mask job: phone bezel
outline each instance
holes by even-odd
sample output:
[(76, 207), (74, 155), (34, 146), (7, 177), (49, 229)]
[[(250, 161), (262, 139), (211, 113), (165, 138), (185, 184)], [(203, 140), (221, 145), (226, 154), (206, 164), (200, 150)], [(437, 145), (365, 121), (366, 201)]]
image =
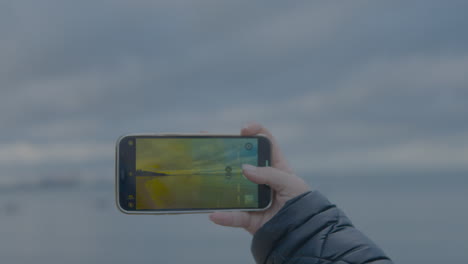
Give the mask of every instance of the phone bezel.
[(127, 210), (121, 206), (120, 181), (120, 143), (125, 139), (129, 137), (146, 137), (169, 138), (213, 138), (217, 137), (228, 138), (243, 138), (247, 137), (254, 138), (258, 138), (258, 142), (259, 154), (260, 152), (260, 148), (263, 148), (262, 153), (266, 154), (267, 160), (270, 166), (272, 161), (271, 156), (271, 141), (266, 136), (262, 135), (244, 136), (228, 134), (194, 134), (172, 133), (140, 133), (136, 134), (129, 134), (119, 137), (116, 142), (115, 171), (115, 184), (116, 206), (122, 213), (129, 214), (183, 214), (204, 213), (208, 213), (218, 211), (262, 211), (266, 210), (271, 206), (273, 198), (273, 191), (268, 185), (259, 185), (259, 208), (245, 208), (211, 209), (172, 209), (150, 210)]

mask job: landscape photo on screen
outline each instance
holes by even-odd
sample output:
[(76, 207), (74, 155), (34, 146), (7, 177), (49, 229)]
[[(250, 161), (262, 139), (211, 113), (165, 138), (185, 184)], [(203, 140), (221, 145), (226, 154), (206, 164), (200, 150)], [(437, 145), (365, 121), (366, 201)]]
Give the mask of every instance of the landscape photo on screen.
[(258, 204), (258, 186), (245, 178), (242, 172), (242, 164), (258, 165), (258, 143), (256, 138), (137, 138), (136, 143), (136, 209), (210, 209), (233, 208), (256, 208)]

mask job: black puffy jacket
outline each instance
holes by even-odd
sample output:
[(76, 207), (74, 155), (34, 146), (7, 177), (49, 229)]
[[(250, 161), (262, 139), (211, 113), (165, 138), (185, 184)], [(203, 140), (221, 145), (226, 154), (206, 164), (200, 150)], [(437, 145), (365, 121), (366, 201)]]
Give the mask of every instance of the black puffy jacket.
[(362, 264), (366, 263), (379, 264), (389, 264), (393, 263), (380, 248), (362, 233), (356, 229), (342, 211), (332, 204), (321, 194), (317, 191), (312, 191), (301, 195), (287, 202), (283, 208), (269, 221), (255, 233), (252, 243), (252, 252), (257, 263), (261, 264), (298, 263), (317, 263), (328, 264), (333, 263), (346, 264)]

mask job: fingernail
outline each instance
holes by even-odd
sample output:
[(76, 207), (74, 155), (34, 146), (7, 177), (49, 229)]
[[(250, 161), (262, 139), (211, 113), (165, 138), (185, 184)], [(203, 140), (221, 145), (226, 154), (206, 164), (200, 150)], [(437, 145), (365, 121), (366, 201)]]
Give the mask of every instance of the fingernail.
[(256, 174), (257, 172), (257, 167), (253, 166), (249, 164), (243, 164), (242, 167), (243, 170), (251, 174)]

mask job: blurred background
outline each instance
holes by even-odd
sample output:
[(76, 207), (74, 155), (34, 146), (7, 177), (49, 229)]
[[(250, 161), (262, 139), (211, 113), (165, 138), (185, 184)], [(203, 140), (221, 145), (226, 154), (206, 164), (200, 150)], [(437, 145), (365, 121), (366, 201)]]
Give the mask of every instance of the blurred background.
[(468, 259), (468, 103), (468, 22), (466, 1), (275, 1), (263, 2), (241, 1), (62, 1), (5, 0), (0, 4), (0, 258), (7, 263), (254, 263), (249, 249), (251, 238), (246, 231), (215, 226), (206, 215), (162, 216), (127, 216), (118, 212), (114, 204), (114, 141), (122, 134), (133, 132), (195, 132), (238, 133), (242, 123), (255, 120), (270, 128), (297, 173), (339, 205), (360, 229), (373, 239), (398, 263), (460, 263)]

